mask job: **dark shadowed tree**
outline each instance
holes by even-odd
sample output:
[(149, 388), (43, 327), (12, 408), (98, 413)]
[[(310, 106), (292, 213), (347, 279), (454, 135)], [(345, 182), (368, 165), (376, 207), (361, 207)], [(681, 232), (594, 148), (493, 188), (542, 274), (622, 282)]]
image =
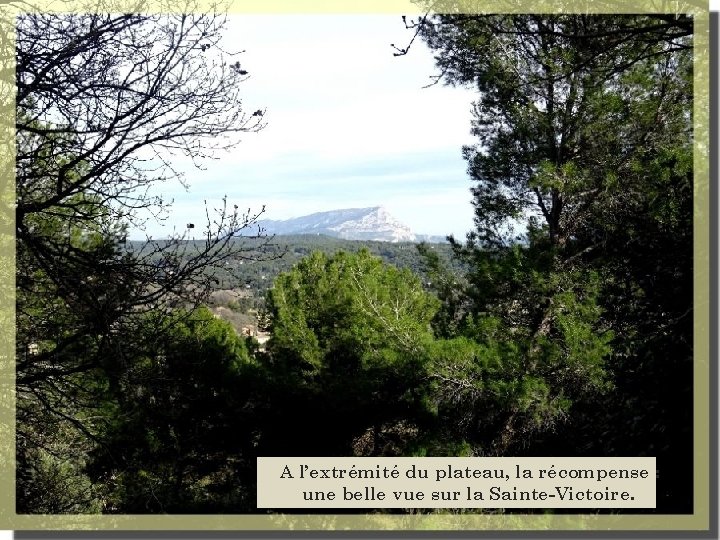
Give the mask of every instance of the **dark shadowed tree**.
[(254, 445), (258, 435), (253, 419), (253, 394), (258, 386), (258, 368), (250, 357), (244, 339), (238, 336), (230, 324), (217, 318), (205, 307), (189, 313), (178, 310), (169, 318), (163, 313), (147, 313), (142, 331), (145, 344), (123, 377), (113, 413), (101, 435), (103, 444), (93, 450), (88, 468), (91, 478), (98, 484), (106, 487), (105, 512), (118, 513), (232, 513), (254, 509), (254, 492), (248, 488), (254, 486), (255, 460)]
[[(692, 214), (693, 210), (692, 109), (693, 20), (690, 16), (669, 14), (629, 15), (431, 15), (410, 25), (435, 53), (439, 83), (473, 85), (479, 94), (472, 111), (472, 129), (479, 142), (463, 149), (473, 186), (476, 226), (464, 244), (455, 243), (456, 252), (473, 267), (468, 276), (466, 317), (497, 316), (509, 339), (527, 339), (534, 344), (519, 352), (527, 359), (519, 374), (541, 373), (552, 368), (554, 353), (543, 349), (548, 342), (567, 345), (611, 336), (610, 349), (599, 358), (613, 376), (615, 391), (577, 403), (557, 438), (533, 439), (534, 445), (510, 445), (507, 451), (564, 452), (603, 455), (655, 455), (661, 470), (658, 507), (665, 510), (688, 511), (692, 484)], [(571, 306), (584, 321), (581, 332), (563, 333), (562, 306)], [(553, 391), (560, 394), (578, 381), (560, 379)]]

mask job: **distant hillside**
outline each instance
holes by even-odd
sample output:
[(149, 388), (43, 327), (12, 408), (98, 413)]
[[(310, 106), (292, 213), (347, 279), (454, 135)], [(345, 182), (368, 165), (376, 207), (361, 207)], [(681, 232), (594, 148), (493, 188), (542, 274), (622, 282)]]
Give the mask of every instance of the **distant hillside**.
[(316, 213), (286, 220), (263, 220), (258, 223), (270, 235), (301, 235), (305, 234), (324, 235), (349, 240), (396, 242), (434, 241), (439, 242), (444, 241), (443, 237), (433, 237), (416, 235), (410, 228), (396, 219), (382, 206), (375, 207), (343, 209)]
[[(400, 267), (408, 268), (419, 275), (422, 275), (422, 258), (417, 251), (417, 242), (360, 241), (343, 239), (325, 235), (316, 235), (300, 234), (298, 235), (278, 235), (272, 240), (272, 244), (260, 252), (256, 252), (257, 256), (264, 260), (244, 260), (237, 259), (229, 261), (226, 271), (217, 276), (226, 284), (236, 284), (249, 285), (251, 289), (260, 290), (269, 287), (277, 274), (288, 269), (314, 251), (320, 251), (330, 255), (342, 250), (352, 252), (365, 248), (388, 263)], [(428, 243), (448, 265), (455, 267), (459, 263), (451, 258), (451, 244), (445, 243)], [(248, 255), (253, 255), (253, 247), (260, 241), (249, 239), (238, 240), (250, 250)]]
[[(239, 288), (249, 291), (254, 298), (261, 298), (279, 273), (288, 270), (303, 258), (318, 250), (331, 255), (341, 250), (352, 252), (365, 248), (388, 263), (403, 268), (407, 268), (422, 277), (423, 261), (417, 249), (417, 242), (400, 242), (347, 240), (322, 234), (299, 234), (297, 235), (278, 235), (271, 239), (269, 245), (261, 248), (267, 239), (248, 237), (240, 237), (233, 240), (235, 248), (242, 249), (242, 257), (232, 257), (224, 263), (222, 267), (214, 270), (213, 274), (218, 280), (218, 288), (223, 289), (232, 289)], [(463, 272), (462, 263), (452, 257), (452, 248), (448, 242), (433, 243), (427, 242), (428, 246), (436, 252), (445, 263), (454, 270)], [(187, 255), (193, 254), (196, 248), (202, 248), (203, 240), (187, 241)], [(144, 242), (128, 241), (125, 248), (136, 252), (142, 251)]]

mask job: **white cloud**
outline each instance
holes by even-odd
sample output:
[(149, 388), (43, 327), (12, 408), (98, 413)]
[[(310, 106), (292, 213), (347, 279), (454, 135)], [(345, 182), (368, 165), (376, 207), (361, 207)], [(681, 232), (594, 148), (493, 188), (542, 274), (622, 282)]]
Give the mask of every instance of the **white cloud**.
[(413, 34), (405, 30), (399, 16), (233, 15), (225, 45), (229, 50), (246, 50), (238, 59), (251, 76), (243, 85), (243, 103), (248, 111), (267, 108), (267, 128), (258, 133), (243, 134), (241, 145), (207, 165), (207, 171), (197, 172), (186, 159), (174, 159), (175, 166), (186, 171), (191, 188), (187, 194), (169, 184), (162, 186), (163, 194), (177, 199), (170, 223), (198, 222), (203, 216), (202, 199), (218, 199), (224, 194), (242, 207), (267, 205), (274, 220), (337, 208), (383, 205), (418, 233), (464, 235), (472, 226), (472, 210), (461, 146), (473, 142), (469, 134), (471, 91), (438, 85), (423, 89), (436, 70), (430, 53), (418, 39), (408, 55), (394, 58), (390, 42), (404, 47)]

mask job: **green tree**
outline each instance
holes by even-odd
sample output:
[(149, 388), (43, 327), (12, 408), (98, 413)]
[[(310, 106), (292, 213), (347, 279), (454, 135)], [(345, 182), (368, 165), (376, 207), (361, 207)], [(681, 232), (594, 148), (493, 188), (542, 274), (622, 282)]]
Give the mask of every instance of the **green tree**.
[[(424, 291), (418, 278), (409, 272), (386, 264), (364, 249), (355, 254), (339, 252), (332, 256), (314, 253), (277, 278), (267, 300), (272, 323), (272, 336), (267, 346), (274, 377), (281, 377), (283, 393), (273, 407), (278, 422), (268, 423), (278, 430), (273, 436), (291, 440), (294, 452), (376, 455), (401, 453), (408, 447), (427, 414), (423, 391), (428, 347), (433, 338), (430, 323), (438, 307), (438, 300)], [(273, 451), (286, 451), (282, 446)], [(269, 446), (279, 443), (268, 441)]]
[(434, 246), (430, 246), (424, 242), (417, 245), (417, 253), (422, 263), (421, 273), (427, 278), (426, 284), (427, 288), (435, 293), (441, 301), (441, 305), (433, 321), (433, 328), (439, 337), (451, 337), (458, 334), (463, 319), (468, 312), (471, 303), (466, 293), (468, 284), (465, 275), (466, 269), (462, 271), (450, 267), (438, 253)]
[(123, 374), (118, 401), (113, 404), (112, 419), (101, 435), (103, 444), (94, 450), (89, 470), (94, 479), (107, 488), (104, 511), (122, 513), (235, 512), (252, 508), (255, 494), (248, 489), (255, 484), (249, 479), (254, 471), (253, 441), (257, 434), (250, 415), (258, 374), (257, 367), (249, 356), (246, 345), (229, 324), (216, 318), (205, 307), (190, 313), (176, 312), (169, 318), (163, 313), (147, 313), (142, 330), (145, 344)]
[[(569, 451), (601, 455), (657, 455), (661, 471), (659, 508), (677, 511), (688, 510), (692, 459), (691, 412), (692, 408), (692, 19), (682, 15), (438, 15), (420, 20), (414, 27), (436, 53), (440, 82), (475, 85), (480, 96), (474, 107), (472, 125), (479, 144), (463, 149), (471, 178), (476, 227), (464, 245), (455, 244), (456, 253), (471, 265), (467, 295), (472, 305), (466, 315), (496, 317), (507, 339), (518, 339), (523, 363), (516, 380), (550, 371), (562, 356), (569, 362), (554, 373), (571, 372), (578, 358), (588, 359), (581, 369), (595, 381), (603, 365), (612, 374), (616, 389), (603, 398), (594, 393), (577, 403), (558, 437), (534, 437), (535, 452)], [(558, 395), (576, 388), (581, 379), (558, 380), (554, 392)]]
[(691, 74), (692, 22), (685, 17), (579, 15), (542, 15), (488, 16), (439, 15), (420, 24), (418, 29), (436, 55), (443, 82), (451, 84), (473, 84), (482, 96), (473, 107), (473, 131), (480, 143), (464, 149), (471, 176), (476, 183), (473, 189), (476, 225), (472, 238), (487, 246), (508, 244), (519, 220), (535, 217), (553, 246), (573, 243), (587, 216), (622, 199), (624, 186), (617, 186), (618, 177), (631, 176), (634, 159), (665, 143), (667, 135), (678, 135), (682, 145), (688, 141), (691, 126), (687, 115), (692, 97)]
[[(17, 462), (18, 466), (17, 507), (20, 512), (58, 513), (99, 511), (101, 507), (101, 492), (84, 473), (88, 454), (98, 443), (98, 432), (107, 420), (104, 407), (108, 394), (106, 368), (114, 374), (119, 372), (122, 358), (113, 345), (113, 326), (132, 292), (132, 284), (123, 279), (118, 267), (124, 260), (116, 250), (113, 234), (122, 227), (109, 222), (96, 201), (83, 202), (81, 195), (75, 195), (74, 206), (95, 215), (96, 221), (86, 220), (79, 225), (72, 218), (72, 211), (63, 208), (44, 218), (33, 216), (26, 219), (39, 248), (49, 238), (64, 255), (64, 259), (36, 257), (25, 241), (17, 243), (16, 322)], [(57, 265), (75, 273), (61, 280), (53, 279), (58, 270)]]
[[(576, 283), (551, 296), (540, 328), (518, 324), (511, 326), (502, 317), (486, 313), (468, 314), (456, 337), (435, 341), (429, 352), (428, 377), (433, 383), (432, 394), (443, 436), (469, 446), (471, 453), (478, 455), (507, 455), (523, 451), (535, 440), (557, 430), (566, 421), (574, 407), (604, 394), (611, 386), (605, 362), (614, 332), (603, 328), (600, 322), (602, 311), (597, 303), (598, 281), (596, 277), (575, 275)], [(536, 290), (557, 288), (555, 281), (567, 276), (552, 275), (550, 283), (545, 283), (546, 276), (534, 275)], [(515, 309), (524, 310), (519, 304)]]

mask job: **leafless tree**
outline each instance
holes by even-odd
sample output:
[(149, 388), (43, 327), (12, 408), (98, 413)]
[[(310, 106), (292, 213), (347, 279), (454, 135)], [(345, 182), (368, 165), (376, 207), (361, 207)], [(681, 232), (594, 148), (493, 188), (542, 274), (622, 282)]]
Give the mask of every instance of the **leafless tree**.
[[(17, 248), (17, 353), (18, 433), (21, 447), (52, 446), (32, 422), (49, 414), (91, 439), (95, 429), (90, 412), (93, 389), (81, 384), (76, 376), (100, 369), (111, 385), (140, 344), (132, 338), (138, 324), (148, 325), (148, 313), (196, 305), (214, 288), (215, 272), (231, 257), (261, 258), (266, 240), (255, 220), (265, 209), (241, 211), (225, 198), (219, 208), (206, 208), (207, 223), (201, 240), (192, 240), (185, 225), (166, 239), (126, 240), (129, 229), (144, 231), (148, 220), (165, 220), (172, 201), (151, 194), (151, 186), (175, 180), (187, 186), (180, 161), (193, 163), (201, 170), (205, 159), (216, 159), (239, 142), (239, 134), (259, 131), (264, 125), (264, 109), (246, 111), (241, 100), (242, 83), (249, 75), (236, 53), (223, 49), (222, 36), (227, 17), (214, 13), (194, 13), (191, 5), (167, 14), (125, 14), (93, 12), (70, 14), (27, 12), (16, 19), (16, 126), (16, 204), (4, 206), (4, 214), (14, 211)], [(158, 315), (156, 332), (163, 332), (163, 318)], [(255, 237), (250, 246), (241, 237)], [(83, 409), (82, 420), (74, 414)]]
[[(124, 314), (167, 301), (197, 301), (212, 287), (212, 268), (232, 256), (252, 256), (236, 238), (241, 231), (251, 231), (260, 211), (240, 213), (236, 204), (208, 211), (203, 242), (189, 241), (186, 227), (164, 240), (147, 239), (144, 245), (126, 243), (127, 227), (142, 228), (146, 219), (162, 219), (171, 201), (149, 194), (149, 187), (159, 182), (186, 180), (173, 160), (190, 159), (201, 168), (203, 158), (217, 157), (217, 151), (234, 147), (240, 134), (263, 128), (263, 110), (245, 113), (239, 94), (248, 73), (238, 60), (220, 46), (225, 17), (205, 14), (144, 15), (91, 13), (83, 14), (32, 13), (18, 18), (16, 56), (17, 90), (16, 233), (22, 261), (35, 266), (53, 283), (54, 293), (72, 304), (75, 310), (89, 310), (93, 324), (104, 323), (106, 331)], [(18, 287), (32, 289), (32, 275), (19, 275)], [(35, 334), (43, 331), (34, 324)]]

